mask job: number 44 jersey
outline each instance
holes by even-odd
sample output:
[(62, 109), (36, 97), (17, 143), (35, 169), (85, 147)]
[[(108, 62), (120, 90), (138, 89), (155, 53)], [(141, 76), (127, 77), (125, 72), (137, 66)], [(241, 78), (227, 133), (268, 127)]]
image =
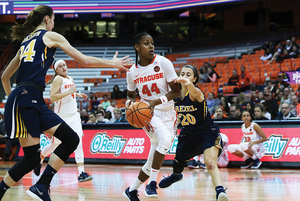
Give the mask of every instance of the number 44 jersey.
[[(150, 65), (142, 66), (134, 64), (127, 73), (127, 89), (130, 91), (135, 91), (137, 87), (142, 101), (147, 100), (154, 100), (166, 94), (171, 90), (167, 82), (172, 82), (177, 76), (176, 71), (175, 73), (174, 67), (170, 60), (162, 56), (154, 55), (154, 58)], [(174, 108), (174, 103), (172, 100), (167, 102), (169, 103), (156, 105), (154, 109), (165, 110), (169, 110)]]

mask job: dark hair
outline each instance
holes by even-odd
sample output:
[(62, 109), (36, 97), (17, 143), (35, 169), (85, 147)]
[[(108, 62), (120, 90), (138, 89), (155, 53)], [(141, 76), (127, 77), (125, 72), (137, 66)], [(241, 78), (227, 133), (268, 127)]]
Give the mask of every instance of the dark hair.
[(247, 112), (248, 112), (252, 120), (252, 116), (250, 112), (251, 111), (245, 110), (244, 110), (241, 115), (242, 117), (244, 113)]
[[(185, 65), (180, 69), (187, 67), (185, 68), (189, 68), (192, 69), (194, 74), (194, 79), (196, 76), (196, 79), (194, 83), (193, 81), (194, 86), (197, 82), (198, 84), (199, 79), (199, 75), (196, 68), (194, 66), (190, 65)], [(180, 71), (181, 73), (181, 70)]]
[(262, 111), (260, 112), (264, 112), (264, 110), (262, 106), (261, 105), (257, 105), (253, 108), (256, 109), (254, 108), (258, 108)]
[[(148, 35), (150, 36), (150, 34), (146, 33), (140, 33), (136, 35), (133, 40), (133, 47), (137, 44), (139, 44), (142, 37)], [(137, 66), (138, 60), (138, 53), (136, 49), (134, 48), (136, 56), (136, 60), (135, 63)]]
[(41, 24), (45, 16), (49, 16), (51, 18), (53, 14), (53, 11), (51, 7), (44, 5), (40, 5), (31, 10), (27, 17), (24, 24), (17, 24), (19, 23), (15, 22), (16, 26), (15, 24), (12, 28), (12, 36), (13, 40), (17, 40), (22, 41), (29, 33), (33, 32), (36, 27)]

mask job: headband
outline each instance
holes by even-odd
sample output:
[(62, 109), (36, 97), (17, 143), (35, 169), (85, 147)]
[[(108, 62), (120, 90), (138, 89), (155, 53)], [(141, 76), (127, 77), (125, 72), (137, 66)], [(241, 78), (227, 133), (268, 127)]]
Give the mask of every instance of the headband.
[(64, 60), (60, 59), (56, 61), (53, 66), (54, 70), (56, 71), (57, 68), (60, 63), (65, 63), (66, 65), (66, 62)]

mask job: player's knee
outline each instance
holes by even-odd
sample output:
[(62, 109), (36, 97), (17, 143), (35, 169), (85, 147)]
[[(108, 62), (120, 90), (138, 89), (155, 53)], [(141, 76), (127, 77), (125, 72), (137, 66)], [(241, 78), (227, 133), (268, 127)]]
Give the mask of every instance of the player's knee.
[(166, 155), (166, 154), (170, 147), (172, 143), (172, 141), (167, 139), (164, 140), (159, 142), (156, 150), (160, 153), (164, 155)]
[(173, 162), (173, 169), (174, 173), (181, 173), (183, 171), (186, 164), (187, 163), (183, 161), (179, 161), (175, 158)]
[(212, 170), (216, 168), (217, 168), (217, 161), (212, 159), (206, 159), (205, 162), (206, 167), (208, 170)]
[(227, 149), (229, 151), (227, 152), (233, 153), (237, 150), (236, 149), (235, 145), (229, 145)]
[(79, 143), (79, 138), (76, 132), (72, 129), (64, 122), (57, 128), (57, 129), (54, 135), (56, 137), (66, 146), (71, 153), (76, 149)]
[(241, 143), (240, 146), (243, 151), (245, 151), (249, 149), (249, 143)]

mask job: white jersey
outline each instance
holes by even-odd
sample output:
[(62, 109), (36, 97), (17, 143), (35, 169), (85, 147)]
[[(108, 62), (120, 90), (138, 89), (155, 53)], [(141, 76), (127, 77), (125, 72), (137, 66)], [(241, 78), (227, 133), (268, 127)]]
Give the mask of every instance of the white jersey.
[[(70, 94), (59, 100), (55, 101), (54, 112), (60, 115), (61, 116), (67, 115), (71, 115), (77, 113), (77, 106), (76, 97), (76, 93), (72, 94)], [(62, 83), (59, 92), (62, 93), (66, 91), (68, 91), (71, 86), (75, 85), (72, 78), (68, 76), (68, 78), (65, 78), (61, 76), (58, 75), (54, 78), (56, 79), (60, 78), (62, 79)]]
[(256, 141), (262, 138), (260, 137), (262, 136), (258, 135), (258, 134), (254, 129), (254, 125), (256, 125), (256, 123), (252, 122), (250, 126), (247, 128), (246, 128), (244, 123), (242, 126), (242, 131), (244, 136), (245, 142), (251, 142)]
[[(137, 87), (138, 91), (139, 89), (139, 94), (141, 98), (141, 101), (146, 102), (145, 99), (152, 100), (158, 99), (168, 93), (170, 90), (168, 83), (169, 82), (178, 77), (174, 69), (174, 67), (170, 60), (162, 56), (155, 55), (152, 63), (147, 66), (133, 65), (127, 73), (127, 89), (130, 91), (135, 91)], [(167, 102), (169, 103), (156, 105), (155, 109), (163, 110), (167, 110), (174, 109), (174, 104), (173, 99)]]

